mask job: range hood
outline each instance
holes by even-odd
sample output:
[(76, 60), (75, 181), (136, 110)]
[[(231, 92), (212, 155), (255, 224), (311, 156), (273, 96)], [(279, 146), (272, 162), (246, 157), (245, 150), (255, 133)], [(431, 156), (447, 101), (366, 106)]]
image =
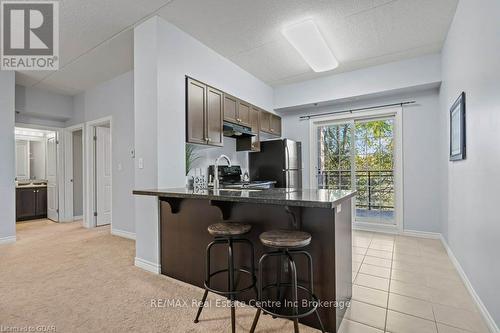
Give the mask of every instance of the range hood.
[(250, 137), (255, 136), (250, 127), (245, 126), (232, 123), (224, 121), (223, 124), (223, 135), (227, 137), (238, 138)]

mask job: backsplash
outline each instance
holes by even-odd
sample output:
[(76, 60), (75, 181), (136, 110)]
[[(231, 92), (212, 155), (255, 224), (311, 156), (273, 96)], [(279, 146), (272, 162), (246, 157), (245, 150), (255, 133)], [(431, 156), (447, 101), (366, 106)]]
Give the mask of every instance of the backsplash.
[[(227, 155), (230, 159), (233, 165), (240, 165), (243, 173), (248, 172), (248, 152), (236, 152), (236, 141), (235, 139), (224, 137), (224, 146), (219, 148), (201, 148), (195, 151), (200, 157), (195, 163), (190, 173), (191, 175), (195, 175), (195, 172), (200, 173), (199, 169), (201, 169), (202, 174), (207, 175), (209, 165), (213, 165), (217, 157), (218, 157), (222, 154)], [(226, 164), (225, 159), (220, 163)]]

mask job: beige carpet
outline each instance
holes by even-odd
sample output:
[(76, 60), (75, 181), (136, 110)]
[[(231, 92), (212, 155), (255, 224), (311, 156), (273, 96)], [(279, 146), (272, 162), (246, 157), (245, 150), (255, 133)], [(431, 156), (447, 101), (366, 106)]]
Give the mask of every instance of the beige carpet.
[[(17, 224), (17, 240), (16, 244), (0, 245), (0, 327), (15, 327), (40, 326), (55, 327), (57, 332), (230, 332), (229, 308), (211, 307), (205, 309), (199, 324), (192, 323), (197, 309), (191, 306), (191, 301), (201, 299), (202, 290), (159, 275), (148, 273), (134, 266), (135, 242), (111, 235), (108, 227), (86, 230), (78, 223), (58, 224), (45, 220)], [(290, 321), (261, 316), (257, 332), (293, 332), (293, 327)], [(237, 332), (248, 332), (255, 312), (252, 307), (237, 308)], [(187, 302), (188, 306), (172, 307), (155, 307), (150, 304), (158, 299), (165, 300), (179, 300), (178, 305)], [(301, 332), (313, 332), (310, 328), (301, 325)], [(211, 300), (215, 303), (216, 297), (211, 294)]]

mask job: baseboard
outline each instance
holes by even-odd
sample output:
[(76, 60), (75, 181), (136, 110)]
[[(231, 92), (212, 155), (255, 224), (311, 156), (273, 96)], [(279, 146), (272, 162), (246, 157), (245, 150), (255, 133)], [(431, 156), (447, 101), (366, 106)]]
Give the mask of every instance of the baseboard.
[(136, 234), (131, 232), (121, 230), (113, 228), (111, 228), (111, 234), (117, 236), (129, 239), (135, 240), (136, 238)]
[(419, 231), (411, 230), (404, 230), (401, 234), (405, 236), (409, 236), (422, 238), (439, 239), (442, 237), (440, 233), (430, 232)]
[(13, 243), (16, 242), (16, 236), (8, 236), (10, 237), (6, 237), (0, 238), (0, 245)]
[(495, 333), (500, 333), (499, 328), (495, 322), (473, 287), (465, 272), (446, 241), (440, 233), (440, 239), (447, 252), (449, 257), (456, 269), (469, 292), (476, 303), (481, 314), (489, 328), (490, 332)]
[(83, 215), (79, 216), (75, 216), (73, 217), (73, 221), (76, 221), (83, 220)]
[(353, 225), (353, 229), (356, 230), (372, 232), (383, 233), (393, 234), (397, 234), (398, 232), (397, 226), (393, 225), (373, 224), (374, 223), (364, 222), (354, 222)]
[(135, 260), (135, 266), (142, 269), (156, 274), (160, 274), (161, 272), (161, 266), (152, 262), (136, 257)]

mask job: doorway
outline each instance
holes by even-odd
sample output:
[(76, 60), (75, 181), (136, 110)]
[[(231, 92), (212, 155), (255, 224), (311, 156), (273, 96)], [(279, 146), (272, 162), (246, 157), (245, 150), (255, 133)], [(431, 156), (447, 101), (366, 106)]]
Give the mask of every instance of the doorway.
[(86, 222), (89, 227), (95, 227), (108, 225), (112, 225), (112, 186), (112, 124), (111, 117), (107, 117), (99, 120), (88, 122), (86, 129), (88, 134), (87, 138), (88, 146), (87, 159), (89, 174), (88, 193), (86, 199), (88, 203), (88, 218)]
[(59, 223), (59, 178), (60, 176), (58, 140), (59, 131), (46, 128), (34, 128), (22, 125), (15, 127), (16, 200), (16, 221), (22, 221), (46, 218)]
[(345, 190), (354, 189), (358, 191), (353, 211), (353, 220), (356, 227), (373, 230), (380, 229), (398, 229), (400, 225), (402, 189), (401, 182), (402, 177), (400, 139), (400, 114), (399, 110), (381, 110), (353, 115), (332, 117), (313, 122), (312, 135), (314, 139), (314, 157), (311, 161), (313, 170), (312, 179), (314, 185), (321, 189)]
[(73, 198), (73, 220), (79, 220), (83, 219), (83, 213), (84, 209), (83, 206), (83, 175), (83, 132), (82, 128), (72, 132), (72, 177), (71, 181), (73, 189), (72, 188)]

